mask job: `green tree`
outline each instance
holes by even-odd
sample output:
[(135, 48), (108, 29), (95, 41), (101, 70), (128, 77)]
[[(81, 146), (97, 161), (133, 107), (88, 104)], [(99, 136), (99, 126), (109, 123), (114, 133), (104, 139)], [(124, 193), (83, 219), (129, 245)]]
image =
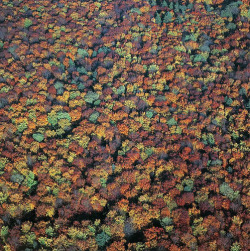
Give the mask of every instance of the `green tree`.
[(163, 20), (164, 23), (168, 23), (171, 22), (171, 21), (173, 17), (172, 13), (171, 12), (167, 12), (164, 17)]
[(24, 22), (24, 26), (25, 28), (29, 28), (33, 23), (32, 20), (28, 19), (27, 17)]
[(157, 5), (156, 0), (152, 0), (151, 2), (151, 6), (156, 6)]
[(159, 13), (156, 13), (156, 16), (155, 21), (157, 24), (161, 24), (162, 21), (160, 16)]
[(168, 7), (167, 2), (164, 0), (162, 4), (162, 7)]
[(239, 198), (239, 191), (234, 191), (228, 184), (224, 182), (225, 183), (221, 184), (219, 190), (220, 188), (220, 193), (230, 199), (231, 201), (235, 199)]
[(231, 246), (230, 251), (240, 251), (241, 249), (241, 248), (238, 242), (236, 242)]
[(95, 237), (97, 243), (99, 247), (104, 247), (109, 240), (110, 240), (110, 236), (104, 232), (101, 233), (96, 235), (96, 239)]
[(1, 229), (1, 236), (2, 238), (6, 238), (6, 237), (8, 234), (9, 229), (8, 226), (3, 226)]

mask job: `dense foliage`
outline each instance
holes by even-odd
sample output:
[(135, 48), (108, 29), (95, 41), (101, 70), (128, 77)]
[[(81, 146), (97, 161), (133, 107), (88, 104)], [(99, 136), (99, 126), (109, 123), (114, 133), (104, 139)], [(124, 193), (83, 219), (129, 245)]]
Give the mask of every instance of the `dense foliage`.
[(141, 0), (57, 1), (1, 0), (0, 6), (0, 250), (109, 250), (169, 250), (173, 251), (204, 250), (214, 250), (246, 251), (249, 246), (249, 166), (249, 128), (248, 111), (250, 107), (249, 98), (249, 22), (250, 14), (248, 1), (199, 0), (193, 1)]

